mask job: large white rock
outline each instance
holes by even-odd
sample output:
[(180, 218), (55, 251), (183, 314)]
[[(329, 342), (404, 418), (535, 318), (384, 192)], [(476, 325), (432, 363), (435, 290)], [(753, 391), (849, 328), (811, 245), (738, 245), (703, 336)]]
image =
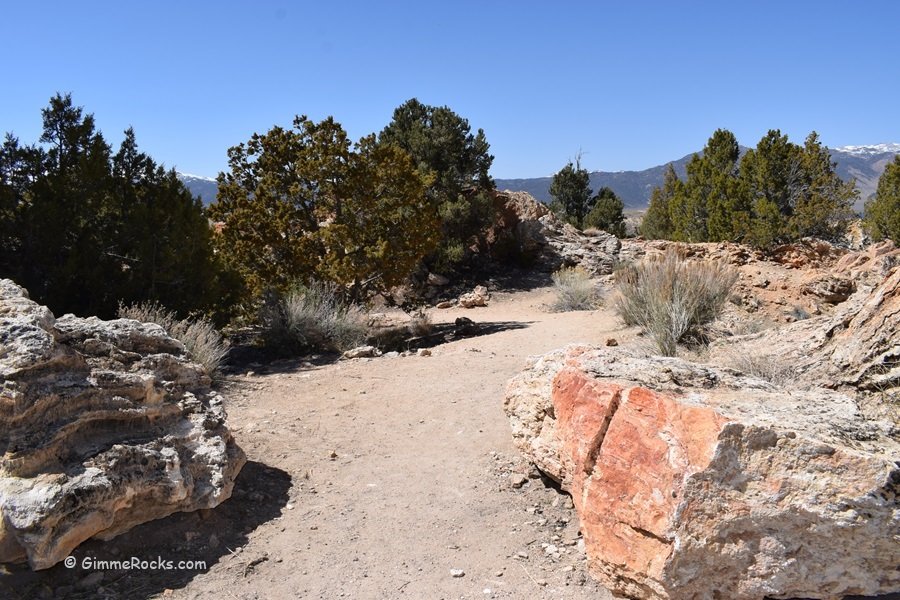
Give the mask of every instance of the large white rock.
[(27, 559), (35, 570), (49, 568), (67, 556), (77, 545), (90, 538), (109, 539), (139, 524), (177, 512), (211, 508), (230, 497), (234, 480), (246, 460), (226, 427), (222, 397), (210, 389), (210, 380), (200, 366), (187, 359), (183, 345), (158, 326), (130, 320), (105, 321), (68, 315), (56, 320), (49, 310), (28, 299), (27, 292), (9, 280), (0, 280), (0, 451), (0, 563)]

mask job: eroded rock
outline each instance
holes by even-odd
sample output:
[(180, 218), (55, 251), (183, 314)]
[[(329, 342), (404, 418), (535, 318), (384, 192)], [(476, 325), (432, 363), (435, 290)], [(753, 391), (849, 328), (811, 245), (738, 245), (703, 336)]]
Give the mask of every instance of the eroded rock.
[(617, 594), (632, 598), (729, 598), (734, 600), (795, 597), (836, 599), (851, 594), (872, 595), (900, 591), (900, 506), (897, 496), (900, 485), (900, 446), (890, 425), (862, 418), (852, 397), (829, 390), (786, 390), (731, 370), (688, 363), (679, 359), (639, 357), (623, 349), (573, 346), (540, 357), (509, 384), (505, 402), (517, 447), (536, 465), (570, 492), (581, 520), (590, 572)]
[(49, 310), (28, 299), (26, 291), (8, 280), (0, 280), (0, 449), (0, 563), (27, 559), (34, 569), (50, 568), (88, 538), (110, 539), (140, 524), (178, 512), (212, 508), (230, 497), (234, 480), (246, 460), (226, 427), (222, 397), (210, 389), (210, 380), (200, 366), (189, 360), (181, 343), (168, 336), (160, 326), (129, 320), (102, 321), (95, 318), (81, 319), (68, 314), (56, 320)]

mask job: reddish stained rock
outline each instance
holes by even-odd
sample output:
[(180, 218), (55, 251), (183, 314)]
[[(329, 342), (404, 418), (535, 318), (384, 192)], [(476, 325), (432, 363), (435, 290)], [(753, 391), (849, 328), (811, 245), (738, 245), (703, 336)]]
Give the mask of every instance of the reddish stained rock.
[(633, 598), (751, 599), (804, 597), (835, 599), (852, 594), (876, 595), (900, 590), (900, 508), (898, 497), (900, 445), (890, 436), (890, 426), (862, 419), (852, 399), (829, 390), (783, 391), (770, 384), (734, 373), (673, 359), (636, 357), (620, 349), (574, 346), (538, 358), (509, 385), (505, 405), (517, 447), (571, 493), (580, 517), (590, 571), (617, 595)]

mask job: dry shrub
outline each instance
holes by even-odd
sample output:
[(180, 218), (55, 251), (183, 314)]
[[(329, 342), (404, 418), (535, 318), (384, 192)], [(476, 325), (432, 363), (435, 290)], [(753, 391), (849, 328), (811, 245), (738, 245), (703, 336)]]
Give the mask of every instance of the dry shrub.
[(129, 306), (119, 305), (118, 312), (119, 318), (131, 319), (146, 323), (155, 323), (163, 327), (170, 336), (182, 342), (191, 359), (200, 364), (209, 376), (215, 378), (223, 361), (229, 350), (229, 343), (215, 328), (210, 321), (202, 318), (178, 319), (175, 313), (154, 302), (144, 302)]
[(722, 365), (731, 368), (745, 374), (779, 385), (788, 384), (793, 378), (793, 372), (790, 366), (777, 357), (746, 350), (748, 349), (738, 347), (733, 349), (728, 349), (716, 362)]
[(343, 301), (334, 285), (314, 281), (311, 285), (295, 287), (283, 295), (266, 302), (262, 309), (260, 319), (263, 326), (263, 336), (267, 344), (278, 351), (290, 353), (313, 350), (336, 351), (341, 352), (364, 344), (367, 333), (367, 316), (364, 310), (357, 306)]
[(738, 274), (722, 261), (689, 261), (677, 250), (668, 250), (663, 255), (646, 259), (639, 263), (625, 267), (616, 273), (617, 293), (614, 308), (627, 325), (640, 327), (652, 337), (660, 353), (666, 356), (675, 356), (679, 342), (689, 335), (698, 333), (700, 327), (715, 320), (722, 310)]
[(600, 306), (600, 297), (596, 287), (585, 270), (578, 267), (561, 269), (552, 275), (553, 283), (557, 298), (550, 310), (558, 312), (584, 310), (591, 310)]
[(411, 318), (407, 324), (407, 329), (410, 335), (417, 337), (421, 337), (429, 335), (433, 329), (433, 324), (430, 316), (423, 308), (419, 308), (410, 315)]

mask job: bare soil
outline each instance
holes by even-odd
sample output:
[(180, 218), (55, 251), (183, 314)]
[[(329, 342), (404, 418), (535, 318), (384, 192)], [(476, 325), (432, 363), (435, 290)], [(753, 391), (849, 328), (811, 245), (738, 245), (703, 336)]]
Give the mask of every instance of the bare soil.
[[(511, 294), (495, 294), (486, 308), (431, 310), (434, 321), (447, 323), (462, 315), (482, 325), (487, 334), (464, 338), (431, 348), (432, 355), (345, 360), (317, 366), (300, 360), (274, 362), (228, 378), (224, 386), (231, 428), (250, 460), (237, 480), (233, 497), (214, 510), (178, 515), (144, 525), (109, 542), (91, 541), (75, 550), (76, 568), (60, 565), (37, 574), (16, 566), (0, 577), (0, 597), (7, 598), (380, 598), (610, 598), (609, 594), (586, 575), (577, 519), (569, 497), (524, 464), (514, 449), (502, 405), (505, 383), (521, 369), (526, 358), (574, 342), (605, 343), (610, 337), (627, 343), (636, 333), (622, 328), (610, 311), (551, 313), (546, 308), (554, 298), (547, 288)], [(85, 561), (130, 559), (206, 562), (201, 569), (152, 569), (95, 568)]]

